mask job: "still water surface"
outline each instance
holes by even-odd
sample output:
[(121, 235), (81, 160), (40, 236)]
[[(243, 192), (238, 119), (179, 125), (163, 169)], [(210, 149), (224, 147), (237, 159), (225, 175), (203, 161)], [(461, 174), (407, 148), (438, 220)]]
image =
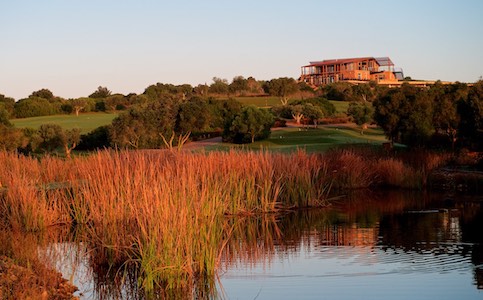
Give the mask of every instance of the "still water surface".
[[(431, 196), (417, 193), (365, 193), (336, 200), (329, 208), (298, 212), (275, 216), (230, 219), (235, 231), (223, 254), (219, 277), (217, 297), (232, 299), (483, 299), (483, 201), (477, 197), (466, 198), (450, 195)], [(120, 293), (112, 294), (103, 292), (109, 289), (109, 279), (89, 267), (89, 251), (80, 243), (55, 243), (42, 250), (51, 257), (57, 257), (53, 264), (79, 287), (81, 299), (129, 298), (131, 294), (125, 285)]]

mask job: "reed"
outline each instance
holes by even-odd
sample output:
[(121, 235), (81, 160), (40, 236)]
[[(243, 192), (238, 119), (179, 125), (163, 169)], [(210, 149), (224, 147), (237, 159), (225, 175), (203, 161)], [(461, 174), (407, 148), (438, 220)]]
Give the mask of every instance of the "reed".
[[(228, 239), (240, 229), (239, 225), (225, 222), (226, 215), (247, 215), (280, 211), (295, 208), (325, 206), (331, 187), (349, 189), (385, 184), (403, 186), (415, 185), (399, 178), (403, 173), (405, 178), (422, 178), (427, 170), (418, 177), (413, 175), (419, 171), (396, 158), (379, 158), (352, 150), (332, 151), (326, 155), (308, 154), (302, 151), (289, 155), (260, 152), (235, 151), (202, 153), (159, 151), (100, 151), (90, 155), (66, 160), (53, 157), (45, 157), (40, 160), (0, 151), (0, 179), (3, 190), (0, 200), (0, 213), (8, 226), (26, 231), (37, 231), (56, 224), (76, 224), (82, 226), (99, 265), (116, 266), (135, 265), (139, 270), (139, 284), (148, 294), (161, 290), (169, 295), (181, 290), (191, 290), (194, 286), (205, 285), (209, 291), (214, 288), (209, 278), (214, 278), (224, 249), (237, 247), (228, 243)], [(437, 164), (431, 161), (430, 168)]]

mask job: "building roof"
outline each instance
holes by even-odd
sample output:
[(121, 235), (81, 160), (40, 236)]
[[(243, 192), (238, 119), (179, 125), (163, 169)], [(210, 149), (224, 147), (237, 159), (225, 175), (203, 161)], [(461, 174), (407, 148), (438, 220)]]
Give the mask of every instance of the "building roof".
[(311, 64), (304, 67), (315, 66), (319, 66), (336, 64), (340, 64), (354, 62), (359, 62), (365, 60), (374, 60), (381, 66), (394, 66), (394, 64), (389, 57), (360, 57), (356, 58), (351, 58), (335, 59), (331, 59), (320, 61), (314, 61), (309, 63)]
[(329, 59), (327, 60), (310, 62), (310, 66), (318, 66), (336, 64), (340, 64), (352, 62), (357, 62), (365, 60), (376, 59), (373, 57), (360, 57), (358, 58), (353, 58), (333, 59)]

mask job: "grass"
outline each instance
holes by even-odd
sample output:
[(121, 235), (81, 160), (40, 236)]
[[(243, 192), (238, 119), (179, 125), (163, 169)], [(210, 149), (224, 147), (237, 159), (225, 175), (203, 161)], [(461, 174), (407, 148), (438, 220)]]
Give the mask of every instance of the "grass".
[(256, 96), (254, 97), (236, 97), (235, 99), (245, 105), (254, 105), (258, 107), (270, 107), (281, 104), (280, 98), (278, 97), (266, 96)]
[[(25, 231), (42, 231), (51, 226), (58, 224), (82, 225), (87, 227), (86, 239), (92, 242), (100, 264), (115, 266), (134, 264), (139, 267), (139, 283), (148, 293), (160, 288), (169, 291), (192, 288), (196, 280), (215, 277), (221, 251), (231, 229), (224, 226), (224, 215), (248, 215), (257, 213), (272, 212), (295, 207), (310, 207), (324, 205), (329, 188), (324, 164), (319, 156), (299, 152), (291, 156), (264, 152), (220, 152), (200, 153), (160, 151), (152, 152), (133, 151), (128, 152), (103, 151), (92, 155), (68, 160), (45, 157), (40, 160), (0, 151), (0, 164), (6, 167), (0, 170), (0, 184), (4, 187), (0, 199), (0, 216), (9, 228)], [(43, 188), (55, 182), (70, 183), (66, 188), (51, 190)]]
[(346, 101), (341, 101), (329, 100), (329, 102), (333, 104), (335, 106), (336, 110), (336, 114), (346, 113), (349, 106), (350, 102)]
[[(168, 298), (180, 293), (186, 293), (200, 285), (212, 290), (222, 254), (231, 235), (240, 229), (226, 224), (226, 216), (263, 214), (298, 208), (327, 206), (330, 189), (342, 190), (382, 186), (391, 186), (420, 189), (426, 185), (428, 174), (447, 160), (445, 156), (427, 152), (413, 152), (397, 156), (365, 147), (353, 149), (332, 150), (324, 154), (312, 154), (299, 150), (289, 155), (267, 151), (183, 152), (158, 151), (100, 151), (85, 157), (67, 159), (44, 157), (40, 160), (11, 153), (0, 152), (0, 203), (0, 221), (8, 228), (26, 232), (43, 231), (56, 224), (76, 225), (85, 228), (83, 240), (89, 241), (96, 264), (117, 268), (134, 265), (139, 271), (138, 284), (151, 298), (160, 289)], [(332, 144), (357, 137), (356, 129), (325, 128), (316, 130), (300, 131), (296, 128), (275, 132), (285, 134), (287, 138), (278, 139), (275, 147), (283, 149), (302, 143), (319, 149), (324, 142)], [(379, 142), (380, 134), (374, 133), (371, 138)], [(336, 136), (341, 129), (345, 131), (345, 137)], [(61, 188), (55, 189), (45, 188), (55, 185)]]
[[(253, 97), (235, 97), (235, 99), (245, 105), (254, 105), (258, 107), (270, 107), (278, 105), (282, 105), (279, 97), (267, 96), (255, 96)], [(350, 102), (344, 101), (340, 101), (330, 100), (328, 101), (335, 106), (337, 114), (346, 113), (348, 107)], [(299, 99), (294, 99), (290, 98), (289, 103)]]
[(276, 130), (272, 130), (271, 136), (267, 139), (250, 144), (241, 145), (226, 143), (208, 146), (204, 149), (208, 151), (226, 151), (230, 149), (242, 149), (255, 150), (264, 149), (273, 152), (292, 153), (302, 149), (309, 153), (325, 152), (331, 149), (342, 146), (357, 145), (372, 145), (377, 146), (387, 141), (381, 129), (375, 128), (370, 128), (366, 130), (362, 136), (358, 127), (351, 125), (345, 125), (343, 126), (320, 126), (316, 129), (312, 128), (307, 129), (301, 128), (285, 128)]
[(37, 129), (43, 124), (51, 123), (60, 125), (62, 128), (67, 129), (80, 128), (82, 133), (87, 133), (98, 127), (110, 124), (114, 118), (119, 115), (115, 113), (85, 113), (78, 116), (74, 114), (68, 115), (62, 115), (44, 116), (28, 118), (16, 119), (9, 120), (18, 128), (26, 128), (28, 127)]

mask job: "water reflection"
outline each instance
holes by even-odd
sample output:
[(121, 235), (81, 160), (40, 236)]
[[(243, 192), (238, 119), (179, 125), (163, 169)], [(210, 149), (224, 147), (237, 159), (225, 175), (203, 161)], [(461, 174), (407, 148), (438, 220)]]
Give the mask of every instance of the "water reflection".
[[(220, 256), (217, 294), (212, 294), (211, 287), (217, 279), (205, 279), (197, 281), (193, 291), (187, 291), (178, 298), (217, 298), (252, 299), (258, 296), (263, 299), (272, 298), (335, 298), (388, 298), (446, 298), (456, 297), (471, 298), (481, 296), (483, 285), (483, 236), (480, 231), (483, 224), (482, 202), (477, 199), (458, 199), (418, 193), (372, 193), (366, 191), (336, 200), (329, 208), (253, 217), (236, 217), (226, 218), (226, 227), (231, 228)], [(66, 227), (38, 235), (18, 236), (3, 232), (1, 253), (14, 257), (23, 244), (23, 255), (36, 253), (41, 259), (60, 271), (81, 290), (76, 294), (82, 299), (137, 299), (145, 297), (138, 287), (137, 270), (128, 260), (122, 265), (110, 266), (100, 263), (96, 256), (105, 255), (81, 232)], [(150, 296), (158, 298), (167, 298), (161, 293)]]
[(480, 228), (482, 224), (481, 202), (465, 202), (443, 196), (432, 196), (416, 193), (398, 193), (370, 194), (366, 193), (353, 195), (336, 203), (329, 209), (301, 212), (277, 217), (277, 238), (267, 245), (264, 235), (259, 237), (260, 241), (227, 256), (222, 283), (228, 297), (253, 298), (259, 295), (265, 298), (289, 298), (293, 297), (316, 298), (320, 296), (358, 298), (362, 295), (366, 298), (388, 298), (391, 289), (399, 293), (401, 299), (419, 297), (424, 293), (444, 298), (465, 295), (468, 299), (482, 294), (475, 288), (482, 289), (482, 253)]

